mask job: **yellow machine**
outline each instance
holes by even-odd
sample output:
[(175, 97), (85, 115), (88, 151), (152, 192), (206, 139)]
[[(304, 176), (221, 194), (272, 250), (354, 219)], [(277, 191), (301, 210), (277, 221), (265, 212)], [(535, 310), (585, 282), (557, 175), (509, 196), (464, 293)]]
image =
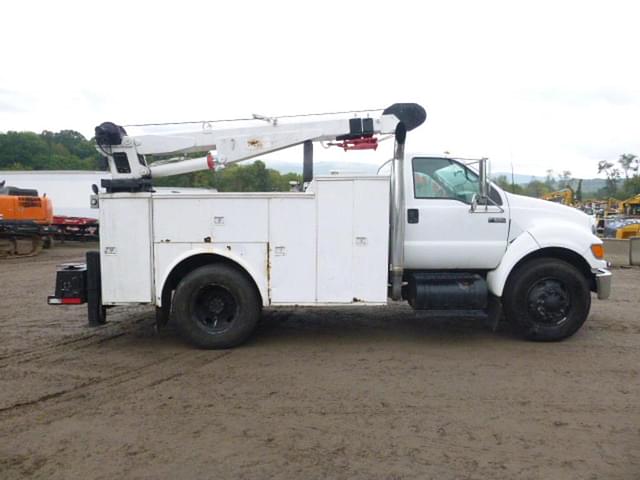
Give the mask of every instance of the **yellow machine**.
[(628, 238), (640, 236), (640, 224), (630, 224), (619, 228), (616, 231), (616, 239), (628, 239)]
[(620, 202), (618, 208), (619, 212), (627, 216), (631, 216), (633, 217), (640, 216), (640, 193), (634, 196)]
[(574, 205), (574, 194), (573, 190), (569, 187), (543, 195), (542, 199), (565, 205), (572, 206)]
[[(625, 217), (625, 219), (631, 219), (640, 217), (640, 193), (634, 196), (619, 202), (617, 206), (617, 212)], [(615, 233), (617, 239), (628, 239), (628, 238), (640, 236), (640, 223), (631, 223), (626, 225), (625, 225), (618, 228)]]

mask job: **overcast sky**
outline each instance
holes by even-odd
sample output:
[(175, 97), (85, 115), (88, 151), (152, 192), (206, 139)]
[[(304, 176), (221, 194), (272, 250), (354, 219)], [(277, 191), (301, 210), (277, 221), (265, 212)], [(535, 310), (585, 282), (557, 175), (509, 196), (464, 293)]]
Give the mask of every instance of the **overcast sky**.
[[(428, 121), (409, 137), (408, 150), (491, 157), (493, 171), (508, 171), (512, 162), (517, 173), (542, 174), (548, 169), (573, 171), (574, 176), (594, 177), (598, 159), (616, 160), (621, 153), (640, 153), (640, 32), (638, 25), (640, 3), (632, 1), (364, 1), (280, 1), (138, 2), (130, 1), (58, 2), (4, 2), (0, 35), (0, 131), (76, 129), (90, 138), (95, 125), (107, 120), (122, 124), (132, 123), (245, 117), (255, 112), (270, 115), (381, 107), (400, 101), (418, 102), (427, 109)], [(351, 156), (340, 151), (322, 152), (321, 159), (382, 161), (390, 149), (387, 145), (382, 153)]]

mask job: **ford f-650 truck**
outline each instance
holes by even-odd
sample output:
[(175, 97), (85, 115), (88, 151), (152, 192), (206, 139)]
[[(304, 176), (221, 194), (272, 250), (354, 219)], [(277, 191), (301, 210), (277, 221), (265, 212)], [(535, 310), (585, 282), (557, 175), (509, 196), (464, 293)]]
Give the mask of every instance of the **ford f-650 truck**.
[[(560, 340), (575, 334), (589, 315), (592, 291), (602, 300), (609, 297), (611, 276), (592, 219), (580, 211), (554, 203), (507, 193), (487, 178), (487, 159), (471, 161), (441, 156), (405, 153), (406, 134), (424, 122), (426, 111), (417, 104), (395, 104), (381, 112), (360, 112), (350, 116), (262, 118), (235, 123), (204, 123), (193, 131), (133, 136), (114, 123), (105, 123), (96, 128), (96, 147), (107, 157), (112, 177), (94, 189), (93, 203), (100, 209), (100, 251), (87, 253), (87, 263), (61, 266), (50, 304), (88, 304), (90, 324), (104, 323), (106, 308), (116, 305), (155, 304), (160, 322), (171, 317), (186, 340), (202, 348), (228, 348), (242, 343), (253, 331), (265, 306), (387, 305), (388, 299), (405, 300), (414, 308), (445, 316), (481, 313), (494, 322), (503, 316), (528, 339), (545, 341)], [(301, 192), (227, 193), (154, 192), (151, 178), (216, 168), (296, 145), (303, 145), (304, 187)], [(375, 149), (382, 135), (396, 139), (390, 175), (336, 175), (313, 177), (313, 142), (349, 149)], [(190, 152), (209, 152), (203, 157), (148, 163), (148, 155), (184, 154)]]

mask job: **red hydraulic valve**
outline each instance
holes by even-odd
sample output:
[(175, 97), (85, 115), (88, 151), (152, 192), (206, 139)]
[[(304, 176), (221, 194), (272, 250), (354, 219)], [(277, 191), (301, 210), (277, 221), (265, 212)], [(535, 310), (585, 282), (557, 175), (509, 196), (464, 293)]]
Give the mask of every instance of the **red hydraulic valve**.
[(378, 139), (375, 137), (363, 137), (359, 138), (351, 139), (346, 139), (340, 142), (329, 143), (330, 146), (337, 146), (343, 148), (345, 151), (350, 150), (365, 150), (369, 149), (376, 150), (378, 146)]
[(210, 170), (215, 170), (216, 168), (216, 164), (214, 156), (213, 156), (210, 151), (207, 155), (206, 159), (207, 161), (207, 165)]

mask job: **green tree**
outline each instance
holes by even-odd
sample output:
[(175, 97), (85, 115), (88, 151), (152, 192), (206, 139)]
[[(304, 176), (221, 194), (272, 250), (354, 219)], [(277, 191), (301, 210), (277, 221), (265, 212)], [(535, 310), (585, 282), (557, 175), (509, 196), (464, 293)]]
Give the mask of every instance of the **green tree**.
[(256, 191), (260, 192), (281, 191), (290, 191), (289, 181), (301, 182), (301, 176), (294, 173), (281, 174), (276, 170), (267, 168), (263, 161), (257, 160), (249, 165), (233, 164), (223, 169), (212, 172), (206, 171), (170, 177), (154, 179), (154, 185), (159, 186), (212, 188), (222, 192), (245, 192)]
[(624, 194), (622, 195), (625, 199), (631, 197), (640, 193), (640, 177), (636, 174), (624, 181)]
[(509, 180), (506, 175), (501, 175), (494, 179), (494, 181), (501, 189), (512, 193), (519, 194), (523, 194), (524, 190), (522, 186), (517, 184), (512, 184)]
[(558, 179), (557, 186), (558, 189), (568, 188), (571, 188), (572, 179), (571, 176), (571, 171), (567, 170), (565, 170), (559, 175)]
[(538, 180), (533, 180), (528, 183), (524, 189), (525, 196), (526, 195), (534, 197), (539, 198), (551, 191), (551, 189), (547, 183), (548, 182), (542, 182)]
[(546, 169), (546, 175), (544, 183), (547, 187), (549, 191), (552, 191), (556, 189), (556, 183), (554, 171), (552, 169), (548, 169), (547, 171)]
[(619, 168), (614, 168), (614, 163), (604, 160), (603, 160), (598, 163), (598, 174), (605, 173), (606, 177), (606, 195), (609, 197), (615, 197), (617, 193), (618, 189), (618, 184), (621, 177)]
[(5, 169), (15, 169), (16, 165), (20, 165), (27, 169), (33, 169), (39, 165), (46, 163), (48, 156), (49, 149), (46, 143), (38, 134), (31, 132), (10, 132), (4, 134), (0, 134), (0, 168)]
[(10, 131), (4, 134), (0, 133), (0, 169), (49, 170), (82, 170), (98, 168), (99, 155), (92, 143), (83, 137), (80, 133), (70, 130), (64, 130), (58, 133), (44, 131), (40, 134), (29, 132), (16, 132)]
[(55, 143), (62, 145), (67, 149), (70, 154), (82, 159), (97, 158), (98, 154), (92, 142), (88, 141), (83, 135), (76, 131), (72, 130), (62, 130), (59, 132), (53, 134), (53, 139)]
[(638, 169), (638, 157), (633, 154), (622, 154), (618, 160), (618, 162), (620, 165), (625, 177), (625, 180), (629, 180), (629, 172), (633, 172), (637, 173)]
[(578, 184), (575, 193), (575, 201), (578, 202), (582, 202), (582, 184), (583, 180), (582, 179), (578, 179)]

